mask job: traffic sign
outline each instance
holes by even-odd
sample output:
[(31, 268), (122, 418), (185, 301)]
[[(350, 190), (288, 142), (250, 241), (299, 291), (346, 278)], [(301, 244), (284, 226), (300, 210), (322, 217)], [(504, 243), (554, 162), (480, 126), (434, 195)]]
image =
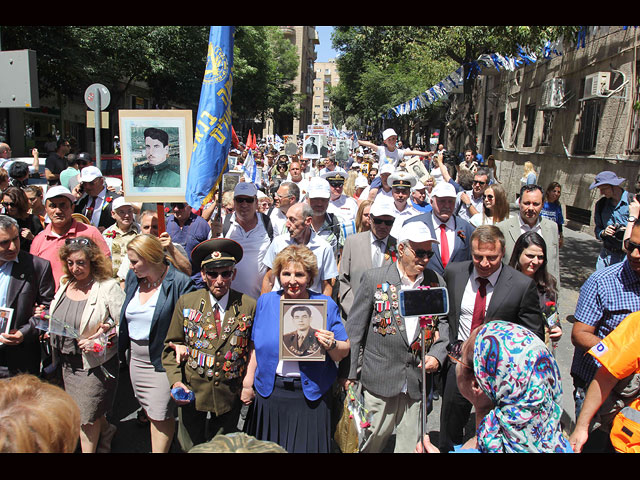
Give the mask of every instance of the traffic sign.
[(95, 83), (88, 87), (85, 92), (84, 97), (86, 105), (92, 110), (105, 110), (108, 106), (110, 102), (110, 93), (108, 89), (103, 84)]

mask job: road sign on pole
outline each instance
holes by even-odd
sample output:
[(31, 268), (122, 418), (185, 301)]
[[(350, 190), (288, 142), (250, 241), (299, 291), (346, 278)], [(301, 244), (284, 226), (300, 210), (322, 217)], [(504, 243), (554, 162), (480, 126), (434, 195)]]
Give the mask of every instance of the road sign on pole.
[(100, 137), (101, 123), (101, 111), (106, 109), (110, 102), (110, 92), (103, 84), (95, 83), (88, 87), (85, 92), (85, 102), (88, 107), (95, 112), (95, 122), (96, 166), (101, 169), (101, 141)]

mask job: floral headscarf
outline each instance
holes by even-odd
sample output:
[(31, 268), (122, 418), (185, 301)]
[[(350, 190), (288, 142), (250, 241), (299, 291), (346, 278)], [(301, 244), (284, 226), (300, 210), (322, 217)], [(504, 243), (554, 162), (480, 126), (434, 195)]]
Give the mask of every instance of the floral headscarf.
[(569, 443), (563, 435), (560, 423), (562, 412), (561, 406), (562, 386), (559, 369), (555, 359), (541, 340), (527, 328), (506, 321), (492, 321), (484, 325), (478, 333), (474, 345), (473, 366), (475, 375), (482, 389), (494, 403), (494, 408), (486, 415), (477, 431), (478, 447), (481, 452), (544, 452), (549, 453), (570, 451)]

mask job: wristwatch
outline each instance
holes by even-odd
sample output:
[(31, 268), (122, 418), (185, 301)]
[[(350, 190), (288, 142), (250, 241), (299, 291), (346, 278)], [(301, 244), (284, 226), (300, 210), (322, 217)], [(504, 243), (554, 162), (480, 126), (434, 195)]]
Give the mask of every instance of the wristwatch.
[(337, 342), (334, 337), (332, 345), (329, 347), (328, 351), (329, 351), (333, 350), (336, 346), (337, 344)]
[(637, 217), (633, 216), (629, 216), (628, 218), (628, 222), (635, 223), (638, 219)]

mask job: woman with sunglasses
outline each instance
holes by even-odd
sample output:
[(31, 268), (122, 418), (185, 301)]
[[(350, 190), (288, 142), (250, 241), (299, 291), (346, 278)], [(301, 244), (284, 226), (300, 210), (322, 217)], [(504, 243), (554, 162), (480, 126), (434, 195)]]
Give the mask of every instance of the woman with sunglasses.
[(560, 340), (562, 332), (559, 322), (557, 301), (558, 297), (557, 280), (547, 271), (547, 249), (546, 244), (542, 236), (535, 232), (530, 231), (521, 235), (516, 241), (509, 264), (510, 266), (523, 273), (535, 281), (539, 296), (541, 309), (547, 321), (545, 328), (545, 339), (548, 346)]
[(69, 393), (80, 408), (81, 418), (80, 444), (83, 453), (108, 453), (116, 430), (115, 426), (108, 423), (105, 415), (113, 406), (118, 380), (119, 364), (117, 356), (117, 339), (115, 326), (120, 317), (124, 294), (118, 282), (112, 278), (111, 262), (94, 242), (86, 237), (68, 238), (59, 252), (63, 273), (60, 286), (50, 306), (50, 331), (55, 331), (55, 324), (62, 320), (79, 333), (77, 338), (67, 337), (51, 334), (51, 340), (54, 362), (60, 364), (64, 389)]
[[(248, 433), (261, 440), (276, 442), (290, 453), (331, 453), (331, 388), (337, 377), (337, 363), (348, 355), (350, 346), (337, 305), (331, 298), (308, 289), (319, 272), (314, 252), (304, 245), (290, 245), (275, 257), (273, 271), (280, 281), (281, 290), (265, 293), (258, 298), (252, 333), (253, 350), (243, 385), (243, 401), (248, 404), (255, 395), (254, 411), (248, 425)], [(282, 300), (296, 301), (319, 300), (326, 302), (326, 329), (317, 328), (315, 332), (315, 344), (325, 356), (324, 360), (317, 361), (291, 360), (279, 360), (279, 351), (285, 332), (280, 332), (280, 306)]]
[[(474, 329), (466, 341), (453, 343), (449, 348), (449, 356), (456, 364), (456, 380), (461, 394), (474, 405), (477, 435), (461, 446), (456, 447), (455, 452), (504, 453), (572, 453), (571, 445), (563, 433), (561, 422), (563, 410), (561, 403), (563, 391), (559, 368), (554, 357), (539, 338), (527, 328), (510, 322), (495, 320)], [(438, 448), (431, 444), (429, 436), (425, 435), (423, 445), (417, 444), (415, 452), (439, 453)]]
[(153, 235), (142, 234), (133, 238), (127, 245), (127, 254), (131, 269), (126, 276), (125, 285), (125, 298), (120, 319), (119, 341), (119, 354), (122, 361), (126, 363), (126, 351), (130, 350), (129, 372), (134, 393), (149, 419), (151, 428), (151, 444), (153, 453), (168, 453), (175, 431), (175, 404), (171, 397), (169, 382), (161, 359), (164, 343), (176, 303), (179, 297), (196, 289), (192, 279), (177, 269), (165, 252), (159, 239)]
[(18, 222), (21, 240), (20, 246), (23, 251), (29, 251), (33, 239), (43, 228), (42, 224), (38, 216), (30, 212), (30, 202), (25, 192), (20, 187), (8, 187), (2, 194), (2, 204), (5, 214), (13, 218)]
[(499, 184), (492, 184), (484, 191), (483, 198), (483, 205), (484, 207), (482, 211), (472, 216), (469, 222), (475, 227), (482, 225), (495, 225), (509, 217), (509, 205), (504, 188)]

